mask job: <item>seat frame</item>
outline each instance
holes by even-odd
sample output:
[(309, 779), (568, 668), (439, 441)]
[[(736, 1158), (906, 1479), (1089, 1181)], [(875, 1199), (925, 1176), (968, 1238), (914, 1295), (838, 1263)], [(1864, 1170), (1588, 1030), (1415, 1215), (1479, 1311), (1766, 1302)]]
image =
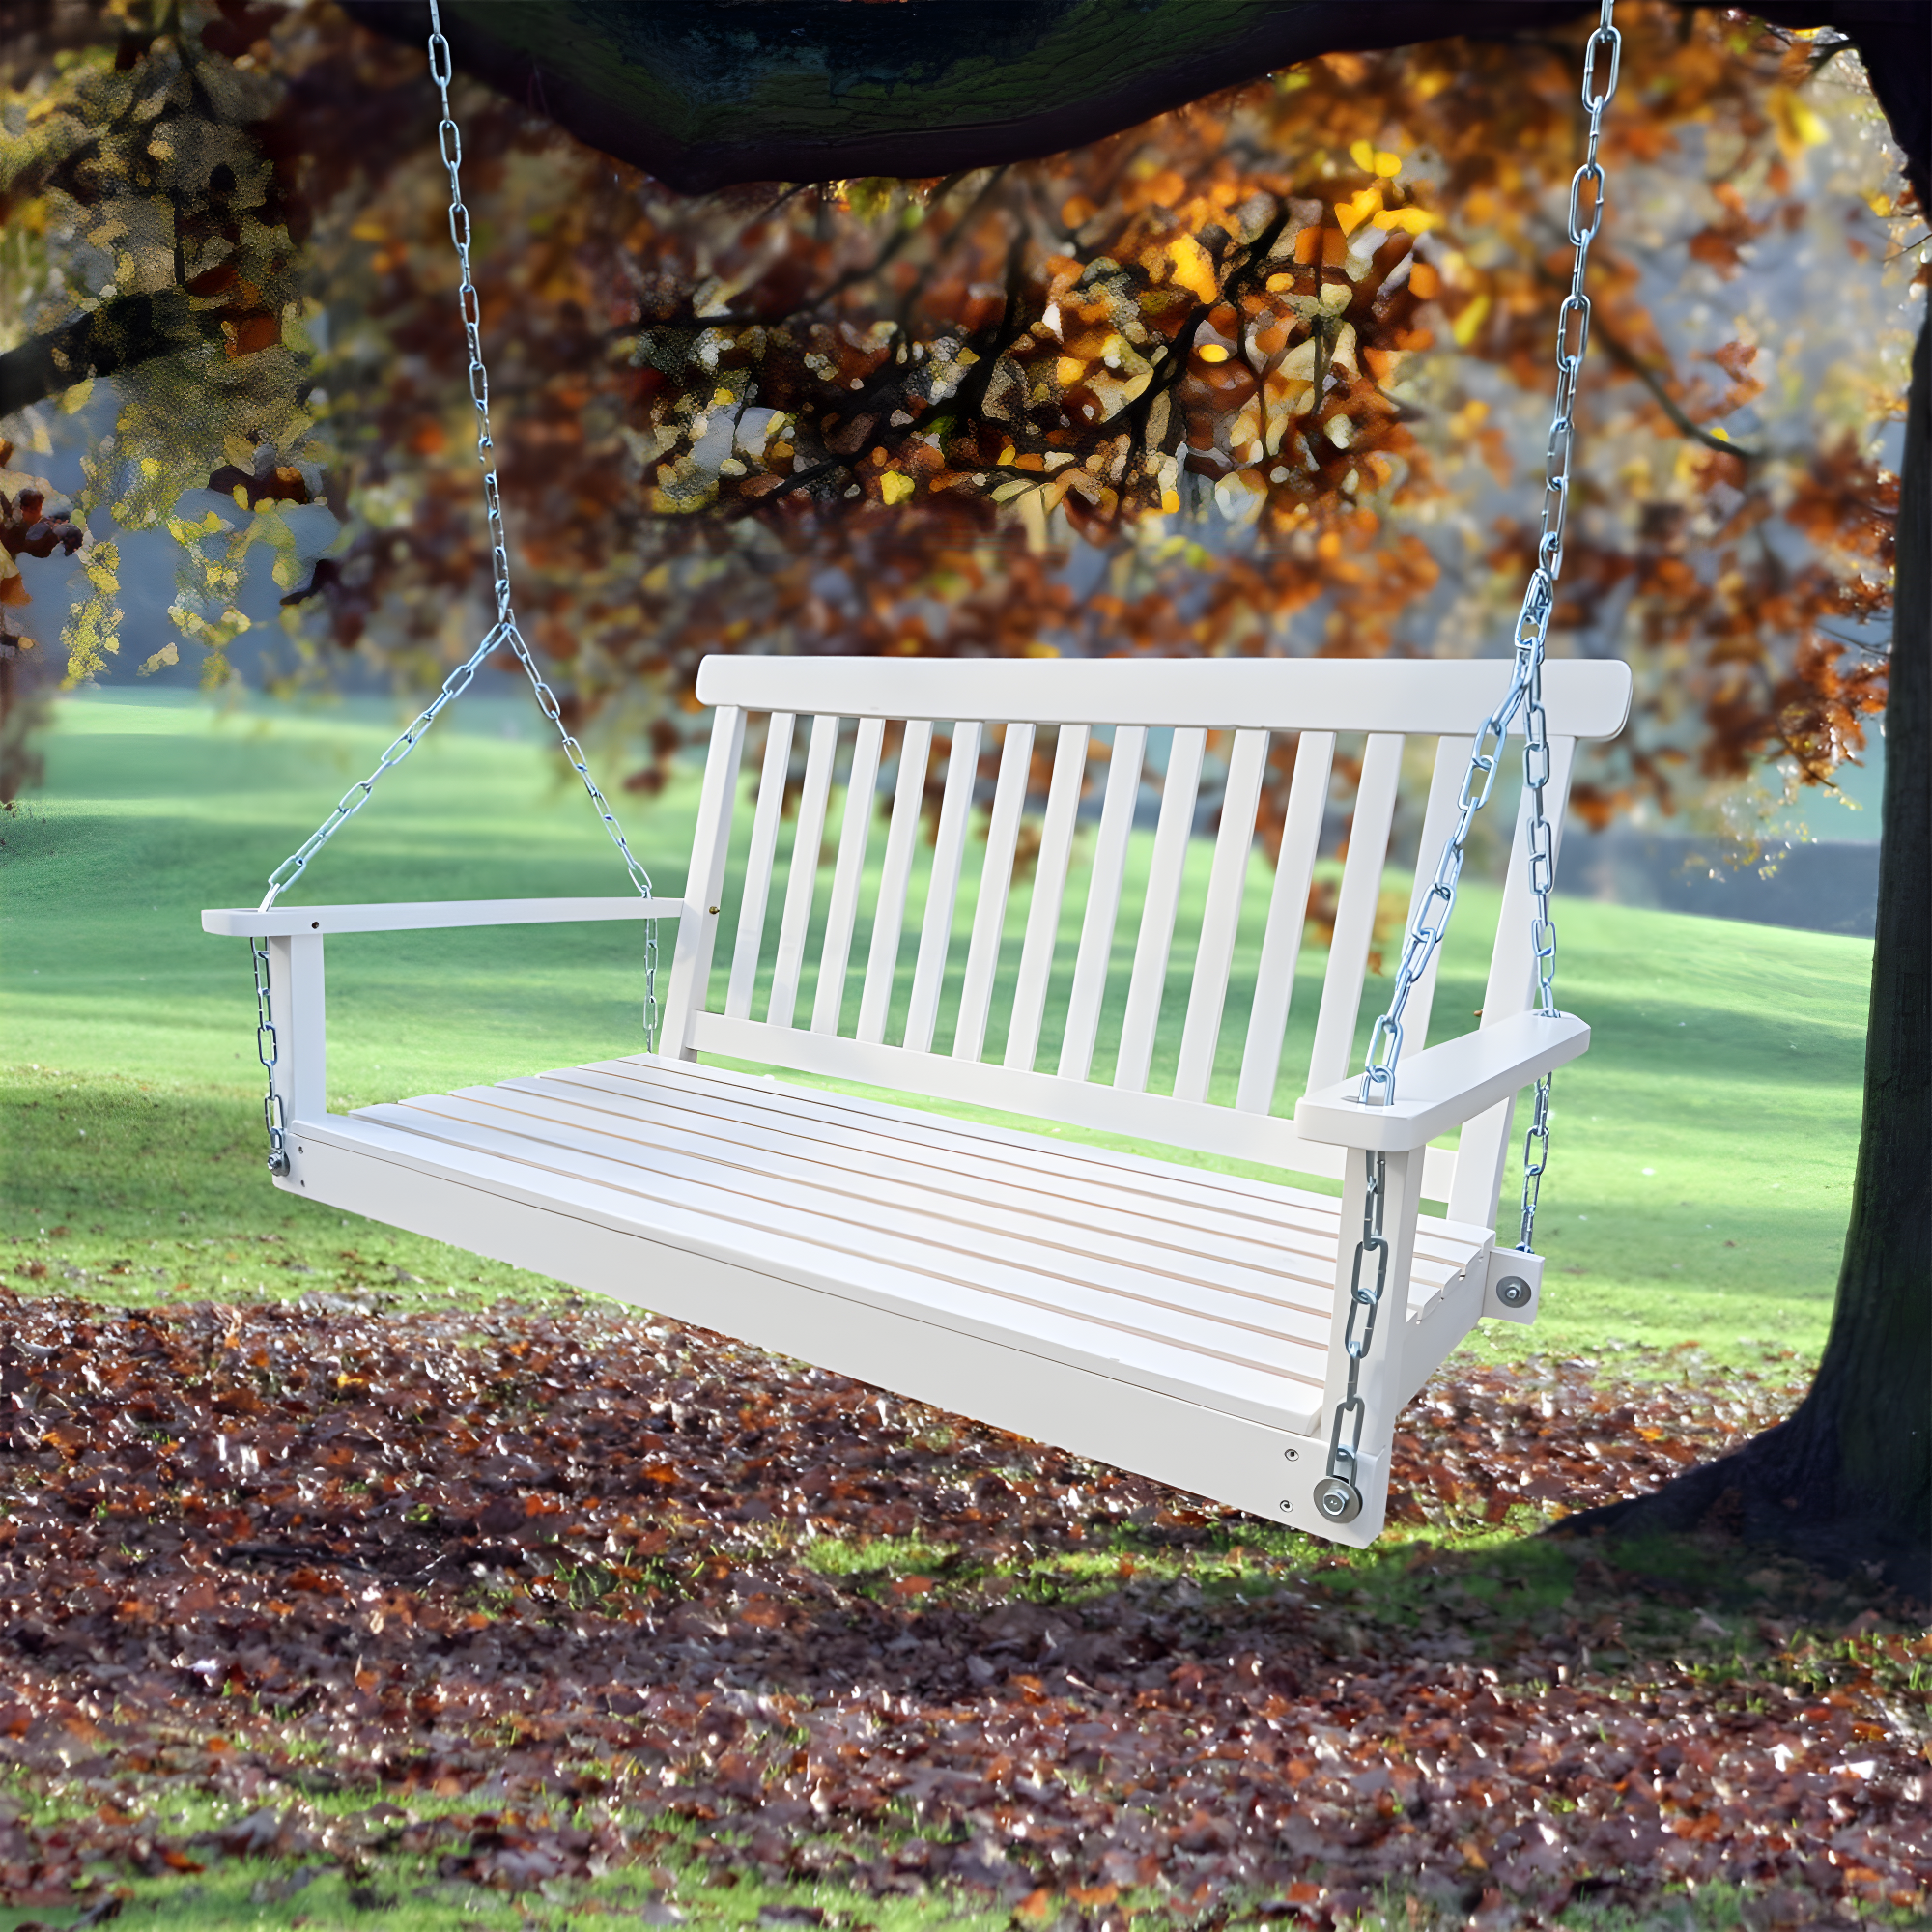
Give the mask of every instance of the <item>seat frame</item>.
[[(209, 911), (204, 928), (266, 942), (277, 1044), (271, 1075), (288, 1124), (287, 1190), (748, 1340), (1352, 1546), (1381, 1529), (1395, 1414), (1479, 1319), (1535, 1320), (1541, 1259), (1494, 1244), (1494, 1219), (1515, 1098), (1525, 1082), (1586, 1050), (1589, 1030), (1572, 1015), (1532, 1013), (1525, 822), (1520, 813), (1480, 1029), (1426, 1048), (1435, 963), (1412, 994), (1394, 1104), (1364, 1108), (1350, 1070), (1406, 737), (1437, 740), (1419, 849), (1433, 855), (1452, 820), (1471, 743), (1442, 726), (1482, 718), (1506, 678), (1501, 664), (1282, 660), (961, 661), (710, 658), (697, 696), (716, 707), (684, 896)], [(652, 917), (679, 922), (658, 1052), (340, 1116), (327, 1113), (324, 943), (330, 934)], [(1348, 1367), (1343, 1347), (1368, 1150), (1384, 1157), (1390, 1288), (1362, 1374), (1361, 1515), (1336, 1525), (1313, 1504)], [(1366, 737), (1308, 1074), (1291, 1119), (1275, 1112), (1283, 1041), (1340, 732)], [(699, 1054), (1342, 1180), (1342, 1198), (726, 1069)], [(1210, 733), (1226, 733), (1226, 778), (1171, 1092), (1148, 1091)], [(1299, 741), (1232, 1105), (1229, 1000), (1265, 761), (1275, 733)], [(1560, 828), (1576, 742), (1621, 729), (1632, 685), (1621, 663), (1548, 665), (1551, 819)], [(1093, 1078), (1136, 814), (1148, 783), (1148, 732), (1172, 729), (1111, 1081)], [(908, 996), (899, 968), (936, 724), (952, 729)], [(1023, 934), (1009, 934), (1009, 902), (1040, 727), (1058, 727)], [(726, 905), (748, 714), (768, 720), (740, 891)], [(964, 865), (989, 731), (1004, 727), (976, 891)], [(877, 890), (867, 873), (889, 725), (901, 727)], [(1019, 958), (1001, 1059), (985, 1054), (1003, 954)], [(813, 718), (785, 864), (779, 859), (798, 717)], [(1107, 753), (1091, 862), (1074, 863), (1092, 763)], [(841, 751), (846, 797), (828, 887), (819, 864)], [(1267, 1311), (1246, 1360), (1226, 1283)], [(1071, 969), (1060, 935), (1076, 873), (1087, 892)], [(722, 1004), (711, 993), (726, 912), (736, 926)], [(1063, 1018), (1057, 1066), (1037, 1065), (1048, 1009)], [(850, 970), (863, 909), (871, 931), (854, 1000)], [(1203, 1231), (1199, 1264), (1175, 1263), (1191, 1226)], [(992, 1204), (980, 1228), (960, 1204), (979, 1191)], [(1309, 1301), (1310, 1253), (1327, 1285)]]

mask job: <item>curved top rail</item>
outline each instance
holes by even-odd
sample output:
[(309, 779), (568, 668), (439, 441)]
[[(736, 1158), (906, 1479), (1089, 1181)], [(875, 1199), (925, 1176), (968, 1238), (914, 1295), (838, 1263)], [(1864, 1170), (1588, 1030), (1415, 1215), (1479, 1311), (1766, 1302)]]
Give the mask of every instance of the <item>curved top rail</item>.
[[(1510, 659), (1441, 661), (1333, 659), (1129, 658), (1005, 660), (713, 655), (699, 667), (696, 691), (700, 702), (757, 710), (888, 718), (1293, 730), (1367, 731), (1420, 735), (1470, 735), (1510, 686)], [(1613, 738), (1628, 719), (1633, 690), (1632, 670), (1620, 660), (1551, 662), (1544, 669), (1544, 696), (1550, 732), (1584, 739)]]

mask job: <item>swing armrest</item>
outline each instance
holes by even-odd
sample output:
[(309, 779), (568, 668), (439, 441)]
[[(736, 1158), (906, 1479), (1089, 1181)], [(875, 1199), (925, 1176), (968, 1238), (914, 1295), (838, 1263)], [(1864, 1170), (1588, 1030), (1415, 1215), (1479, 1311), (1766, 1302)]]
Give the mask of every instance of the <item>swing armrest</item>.
[(412, 902), (209, 910), (202, 912), (202, 928), (210, 934), (265, 938), (479, 926), (674, 919), (688, 909), (683, 899), (620, 897)]
[(1311, 1093), (1297, 1102), (1294, 1119), (1297, 1133), (1304, 1139), (1379, 1152), (1400, 1152), (1421, 1148), (1436, 1136), (1470, 1120), (1531, 1080), (1583, 1054), (1589, 1043), (1589, 1026), (1573, 1015), (1525, 1012), (1403, 1059), (1398, 1065), (1395, 1101), (1385, 1105), (1363, 1105), (1359, 1099), (1360, 1075)]

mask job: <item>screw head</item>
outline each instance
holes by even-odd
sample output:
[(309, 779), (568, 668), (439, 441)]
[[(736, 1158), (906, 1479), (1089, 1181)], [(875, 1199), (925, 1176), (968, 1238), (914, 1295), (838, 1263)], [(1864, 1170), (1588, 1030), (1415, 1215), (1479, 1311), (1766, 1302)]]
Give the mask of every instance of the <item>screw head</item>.
[(1351, 1522), (1362, 1511), (1362, 1497), (1355, 1486), (1339, 1477), (1326, 1477), (1316, 1487), (1315, 1495), (1317, 1509), (1326, 1520), (1338, 1523)]
[(1495, 1292), (1498, 1301), (1508, 1308), (1521, 1308), (1527, 1306), (1532, 1299), (1533, 1292), (1529, 1283), (1523, 1277), (1512, 1275), (1503, 1278), (1496, 1284)]
[(1299, 1460), (1299, 1452), (1297, 1448), (1291, 1446), (1285, 1448), (1283, 1453), (1286, 1460), (1292, 1463)]
[(1279, 1505), (1280, 1509), (1285, 1513), (1292, 1513), (1293, 1509), (1293, 1502), (1284, 1498)]

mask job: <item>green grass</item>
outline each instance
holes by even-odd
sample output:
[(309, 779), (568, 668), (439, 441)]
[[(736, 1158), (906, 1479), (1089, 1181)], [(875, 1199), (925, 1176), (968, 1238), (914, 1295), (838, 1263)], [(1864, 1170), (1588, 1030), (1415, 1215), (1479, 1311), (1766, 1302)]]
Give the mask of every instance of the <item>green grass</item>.
[[(316, 712), (261, 704), (220, 714), (176, 695), (114, 691), (64, 700), (49, 747), (49, 783), (0, 829), (6, 932), (0, 1055), (10, 1151), (0, 1189), (0, 1271), (17, 1288), (72, 1286), (99, 1296), (255, 1295), (327, 1288), (412, 1295), (546, 1292), (534, 1278), (274, 1192), (263, 1173), (246, 949), (199, 932), (202, 907), (253, 903), (265, 877), (388, 742), (393, 718), (374, 701)], [(1853, 1179), (1870, 947), (1861, 941), (1559, 900), (1563, 1000), (1594, 1026), (1593, 1051), (1558, 1080), (1555, 1151), (1538, 1234), (1552, 1272), (1536, 1330), (1488, 1324), (1468, 1346), (1488, 1354), (1700, 1341), (1717, 1362), (1822, 1346)], [(621, 924), (338, 939), (329, 949), (331, 1104), (339, 1108), (638, 1049), (641, 986), (639, 928)], [(491, 702), (454, 713), (327, 851), (297, 897), (330, 900), (616, 893), (623, 879), (593, 817), (524, 711)], [(668, 894), (680, 891), (696, 787), (688, 778), (659, 801), (624, 810), (635, 846)], [(1437, 994), (1438, 1035), (1459, 1029), (1482, 999), (1480, 933), (1495, 898), (1471, 886)], [(1174, 1061), (1208, 854), (1199, 848), (1184, 897), (1153, 1084)], [(1286, 1066), (1308, 1039), (1323, 958), (1303, 952)], [(1231, 1008), (1253, 970), (1261, 908), (1250, 908)], [(1104, 1070), (1119, 1025), (1118, 983), (1095, 1065)], [(1238, 1045), (1230, 1028), (1215, 1085), (1228, 1089)], [(1008, 980), (1027, 896), (1009, 909)], [(1124, 918), (1116, 954), (1123, 969), (1135, 935)]]

